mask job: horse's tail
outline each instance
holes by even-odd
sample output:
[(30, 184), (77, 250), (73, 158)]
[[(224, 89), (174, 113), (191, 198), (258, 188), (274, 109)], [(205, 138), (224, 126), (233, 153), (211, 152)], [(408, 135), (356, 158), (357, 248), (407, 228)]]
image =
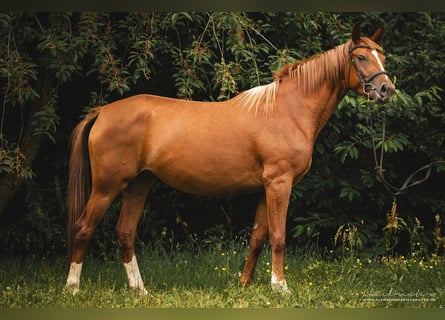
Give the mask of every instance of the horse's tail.
[(69, 179), (67, 193), (68, 217), (67, 232), (68, 256), (71, 262), (73, 250), (75, 231), (75, 223), (81, 215), (84, 209), (91, 190), (91, 177), (89, 156), (88, 147), (88, 137), (91, 129), (102, 108), (98, 107), (91, 110), (88, 114), (76, 127), (73, 131), (72, 136), (71, 151), (69, 167)]

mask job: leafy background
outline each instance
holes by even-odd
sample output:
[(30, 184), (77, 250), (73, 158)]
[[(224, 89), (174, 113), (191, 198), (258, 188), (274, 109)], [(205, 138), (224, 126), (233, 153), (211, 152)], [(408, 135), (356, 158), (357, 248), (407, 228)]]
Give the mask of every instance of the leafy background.
[[(442, 99), (445, 77), (443, 72), (445, 32), (445, 13), (264, 13), (226, 12), (204, 13), (110, 13), (87, 12), (83, 13), (0, 13), (0, 80), (2, 109), (0, 122), (0, 234), (1, 256), (26, 254), (40, 256), (65, 253), (67, 163), (70, 132), (91, 107), (139, 93), (148, 93), (197, 100), (222, 101), (248, 88), (270, 82), (275, 71), (285, 64), (329, 49), (348, 40), (353, 22), (361, 21), (364, 35), (371, 35), (380, 24), (386, 29), (383, 44), (387, 58), (386, 66), (397, 86), (397, 95), (386, 108), (385, 176), (392, 183), (399, 186), (414, 171), (428, 162), (445, 159), (445, 111)], [(316, 248), (333, 254), (346, 249), (362, 254), (381, 255), (390, 249), (399, 254), (413, 253), (413, 249), (439, 253), (442, 221), (445, 206), (443, 165), (435, 166), (431, 179), (397, 197), (397, 206), (393, 208), (393, 198), (376, 178), (372, 152), (371, 133), (381, 145), (380, 108), (351, 92), (339, 106), (316, 142), (312, 168), (303, 181), (293, 189), (288, 220), (288, 243), (295, 246)], [(215, 238), (246, 239), (255, 209), (256, 195), (236, 195), (212, 198), (187, 195), (159, 183), (152, 193), (139, 227), (138, 246), (160, 242), (168, 246), (197, 241), (210, 241)], [(92, 244), (92, 251), (107, 257), (117, 246), (113, 231), (121, 199), (117, 199), (96, 232)], [(388, 244), (388, 230), (395, 233), (400, 241)], [(375, 133), (370, 126), (368, 108), (373, 115)]]

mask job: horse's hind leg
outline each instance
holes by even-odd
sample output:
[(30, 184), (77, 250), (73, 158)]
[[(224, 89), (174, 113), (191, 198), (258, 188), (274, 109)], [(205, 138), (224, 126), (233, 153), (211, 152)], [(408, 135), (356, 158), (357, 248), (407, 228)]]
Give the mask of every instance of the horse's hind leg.
[(143, 172), (136, 177), (127, 187), (123, 192), (123, 201), (120, 215), (116, 227), (116, 231), (121, 249), (122, 260), (128, 277), (129, 286), (131, 290), (143, 295), (147, 294), (147, 290), (145, 289), (136, 258), (134, 247), (137, 225), (141, 217), (147, 196), (155, 180), (153, 175), (148, 172)]
[(249, 285), (253, 281), (255, 269), (258, 259), (266, 241), (267, 241), (269, 228), (268, 226), (267, 209), (265, 196), (266, 195), (262, 194), (259, 201), (253, 225), (253, 227), (249, 242), (249, 251), (248, 255), (243, 271), (241, 275), (240, 280), (241, 285)]
[(118, 191), (112, 192), (99, 192), (97, 188), (93, 189), (81, 217), (77, 221), (75, 225), (75, 236), (71, 260), (70, 268), (66, 284), (66, 288), (70, 289), (74, 294), (79, 291), (80, 279), (83, 261), (87, 248), (89, 242), (97, 225), (104, 215), (106, 211), (115, 197), (119, 193)]

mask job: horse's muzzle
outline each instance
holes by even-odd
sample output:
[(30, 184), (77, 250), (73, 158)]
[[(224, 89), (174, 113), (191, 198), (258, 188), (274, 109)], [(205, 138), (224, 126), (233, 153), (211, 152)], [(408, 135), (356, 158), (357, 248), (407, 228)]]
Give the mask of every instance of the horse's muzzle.
[(395, 93), (395, 87), (393, 83), (391, 82), (385, 82), (381, 84), (380, 83), (377, 87), (372, 84), (369, 83), (364, 86), (364, 90), (366, 95), (370, 96), (374, 101), (380, 104), (383, 104), (389, 102), (393, 97)]

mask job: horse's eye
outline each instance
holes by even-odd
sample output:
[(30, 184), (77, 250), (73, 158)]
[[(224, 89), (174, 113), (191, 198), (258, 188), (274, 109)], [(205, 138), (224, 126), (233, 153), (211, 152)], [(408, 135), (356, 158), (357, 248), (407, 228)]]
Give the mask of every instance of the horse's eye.
[(362, 55), (358, 55), (357, 57), (359, 61), (363, 61), (366, 60), (366, 57)]

